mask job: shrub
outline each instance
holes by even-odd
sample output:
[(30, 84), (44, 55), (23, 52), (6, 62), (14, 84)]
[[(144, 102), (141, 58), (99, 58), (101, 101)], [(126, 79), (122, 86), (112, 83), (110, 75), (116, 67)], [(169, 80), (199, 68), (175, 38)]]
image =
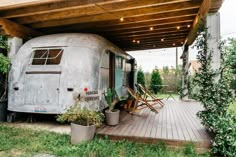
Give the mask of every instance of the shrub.
[(153, 69), (151, 76), (150, 89), (156, 94), (160, 91), (162, 87), (159, 85), (162, 85), (162, 80), (160, 76), (159, 72), (156, 68), (154, 71)]
[(141, 67), (138, 69), (137, 76), (137, 83), (142, 85), (145, 86), (145, 76), (143, 71)]
[(86, 108), (80, 108), (82, 107), (78, 104), (76, 104), (68, 109), (65, 113), (60, 115), (57, 117), (57, 121), (62, 122), (72, 122), (81, 125), (87, 126), (92, 125), (96, 125), (97, 127), (101, 125), (102, 125), (103, 119), (104, 119), (104, 115), (102, 113), (95, 111), (90, 110)]

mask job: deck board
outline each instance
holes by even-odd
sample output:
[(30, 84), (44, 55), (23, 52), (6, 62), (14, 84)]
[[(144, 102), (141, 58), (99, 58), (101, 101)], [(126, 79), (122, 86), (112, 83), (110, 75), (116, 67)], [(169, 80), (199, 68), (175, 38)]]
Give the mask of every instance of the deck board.
[(205, 129), (201, 124), (199, 120), (196, 115), (197, 112), (203, 109), (199, 102), (189, 102), (169, 100), (164, 102), (166, 105), (161, 109), (159, 105), (153, 106), (158, 109), (159, 113), (157, 114), (151, 111), (147, 108), (144, 109), (132, 114), (123, 111), (121, 114), (120, 121), (119, 125), (115, 126), (104, 126), (97, 130), (97, 135), (101, 137), (107, 135), (112, 139), (116, 139), (118, 140), (122, 139), (126, 139), (130, 141), (134, 141), (152, 143), (162, 141), (170, 145), (176, 146), (186, 144), (192, 141), (198, 148), (203, 147), (207, 148), (210, 146), (210, 142), (211, 138), (208, 134)]

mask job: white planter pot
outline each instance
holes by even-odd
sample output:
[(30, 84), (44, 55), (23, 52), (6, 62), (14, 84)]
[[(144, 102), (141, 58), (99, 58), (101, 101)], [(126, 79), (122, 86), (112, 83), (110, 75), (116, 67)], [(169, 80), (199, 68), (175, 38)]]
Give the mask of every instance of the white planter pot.
[(120, 124), (119, 123), (119, 116), (120, 110), (116, 110), (115, 112), (110, 112), (109, 110), (105, 110), (106, 122), (108, 125), (113, 125), (111, 126), (116, 125)]
[(95, 125), (87, 126), (80, 125), (72, 123), (71, 124), (71, 143), (73, 144), (77, 144), (83, 141), (88, 141), (92, 139), (93, 139), (96, 129), (96, 126)]

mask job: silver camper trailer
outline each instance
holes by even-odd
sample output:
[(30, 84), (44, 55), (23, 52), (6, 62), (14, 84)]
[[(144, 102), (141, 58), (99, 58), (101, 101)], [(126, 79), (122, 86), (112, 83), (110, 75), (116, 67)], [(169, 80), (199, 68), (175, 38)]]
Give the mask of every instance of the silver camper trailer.
[(62, 114), (67, 108), (75, 103), (75, 97), (81, 97), (81, 106), (84, 106), (98, 110), (103, 110), (106, 106), (102, 93), (109, 87), (115, 88), (119, 96), (126, 96), (127, 94), (124, 85), (132, 87), (135, 81), (136, 62), (132, 57), (111, 43), (98, 35), (77, 33), (69, 33), (65, 34), (60, 34), (48, 35), (35, 38), (28, 41), (21, 47), (12, 61), (9, 79), (8, 109), (11, 113), (18, 112), (33, 113), (56, 114)]

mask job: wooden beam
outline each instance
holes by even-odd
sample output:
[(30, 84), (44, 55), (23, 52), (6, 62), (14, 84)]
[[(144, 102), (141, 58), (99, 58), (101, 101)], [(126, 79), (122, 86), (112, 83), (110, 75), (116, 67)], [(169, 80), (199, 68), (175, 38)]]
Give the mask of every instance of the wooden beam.
[[(116, 35), (115, 38), (121, 39), (125, 39), (136, 38), (150, 36), (169, 36), (167, 35), (171, 33), (175, 33), (176, 34), (185, 32), (185, 33), (187, 32), (188, 34), (189, 30), (188, 28), (187, 28), (179, 30), (177, 30), (176, 28), (171, 30), (166, 31), (162, 31), (164, 32), (158, 30), (156, 31), (150, 31), (147, 33), (139, 34), (141, 33), (134, 35), (120, 35), (122, 36)], [(109, 37), (113, 37), (113, 35), (109, 35), (108, 37), (111, 36)]]
[(47, 4), (38, 5), (34, 8), (30, 7), (26, 7), (17, 9), (6, 10), (5, 12), (0, 12), (0, 16), (7, 18), (14, 18), (19, 17), (36, 15), (54, 13), (58, 13), (63, 11), (67, 11), (71, 12), (72, 10), (74, 11), (82, 8), (89, 7), (94, 7), (96, 3), (96, 5), (100, 6), (105, 9), (108, 10), (116, 11), (120, 10), (120, 11), (129, 7), (132, 9), (137, 8), (141, 6), (160, 5), (170, 4), (172, 3), (189, 1), (191, 0), (158, 0), (160, 1), (152, 0), (139, 1), (123, 0), (76, 0), (68, 0), (58, 3), (54, 3), (49, 5)]
[(180, 47), (183, 45), (174, 45), (176, 46), (170, 45), (159, 45), (161, 46), (152, 47), (154, 46), (149, 46), (135, 47), (129, 48), (131, 47), (125, 48), (127, 47), (122, 48), (126, 51), (134, 51), (143, 50), (156, 49), (171, 48)]
[[(116, 2), (120, 2), (120, 0), (59, 0), (59, 2), (58, 4), (56, 0), (54, 3), (48, 4), (42, 4), (44, 3), (37, 4), (37, 7), (29, 7), (27, 6), (19, 8), (10, 9), (2, 11), (0, 9), (0, 16), (6, 18), (14, 18), (27, 16), (38, 15), (47, 13), (47, 14), (55, 12), (64, 11), (72, 9), (76, 9), (84, 7), (89, 7), (94, 6), (94, 3), (103, 4), (107, 4)], [(124, 0), (122, 1), (126, 1), (128, 0)]]
[[(176, 40), (180, 40), (184, 42), (184, 40), (186, 37), (186, 35), (171, 35), (173, 36), (161, 37), (159, 36), (150, 38), (142, 39), (137, 39), (135, 40), (140, 40), (141, 43), (146, 43), (146, 42), (150, 43), (151, 42), (155, 43), (156, 42), (160, 42), (162, 38), (163, 39), (165, 40), (163, 41)], [(133, 42), (133, 40), (121, 40), (113, 39), (112, 41), (115, 43), (121, 44), (125, 44), (129, 43), (132, 44)]]
[(40, 4), (45, 4), (59, 2), (64, 1), (62, 0), (1, 0), (0, 5), (0, 10), (6, 10), (15, 8), (20, 7), (32, 6)]
[(148, 46), (152, 45), (150, 46), (155, 45), (172, 45), (173, 43), (178, 44), (183, 44), (183, 39), (184, 41), (183, 37), (181, 41), (181, 39), (174, 39), (166, 40), (163, 42), (160, 41), (156, 42), (150, 42), (152, 41), (148, 42), (142, 42), (138, 44), (139, 43), (135, 43), (123, 44), (118, 43), (120, 47), (127, 47), (132, 46), (130, 47), (135, 46), (139, 45), (137, 46), (142, 45), (142, 46), (145, 45), (150, 45)]
[[(189, 9), (195, 9), (200, 7), (199, 2), (197, 1), (198, 3), (194, 2), (184, 2), (180, 3), (163, 5), (159, 6), (147, 7), (136, 9), (125, 10), (121, 11), (113, 12), (110, 11), (103, 14), (88, 16), (78, 17), (76, 17), (81, 15), (80, 11), (76, 15), (72, 14), (74, 18), (70, 18), (72, 15), (66, 12), (62, 14), (66, 14), (64, 15), (55, 15), (55, 19), (49, 15), (45, 16), (45, 18), (41, 18), (40, 16), (17, 18), (19, 19), (13, 19), (22, 24), (27, 24), (34, 23), (31, 25), (35, 28), (52, 27), (59, 26), (63, 26), (78, 23), (83, 23), (94, 22), (110, 20), (118, 20), (119, 22), (120, 17), (128, 18), (129, 17), (143, 16), (149, 14), (154, 14), (167, 12), (178, 11)], [(61, 20), (64, 16), (63, 22), (61, 22)]]
[(0, 25), (4, 31), (6, 33), (3, 35), (7, 35), (21, 38), (25, 39), (29, 39), (29, 38), (41, 35), (43, 34), (27, 27), (16, 23), (6, 19), (2, 18), (0, 18)]
[(201, 27), (205, 24), (205, 20), (208, 12), (210, 10), (211, 4), (211, 0), (203, 0), (203, 1), (199, 10), (198, 14), (195, 18), (192, 25), (192, 28), (189, 33), (186, 39), (185, 44), (190, 45), (193, 43), (196, 38), (198, 34), (197, 32), (198, 32), (200, 27)]
[[(179, 17), (187, 17), (193, 15), (191, 16), (196, 16), (198, 11), (198, 9), (186, 9), (188, 10), (168, 12), (162, 13), (157, 13), (141, 16), (133, 17), (129, 17), (124, 20), (126, 21), (120, 22), (120, 21), (116, 19), (114, 20), (103, 21), (84, 23), (80, 23), (75, 26), (77, 30), (88, 29), (92, 29), (101, 27), (114, 26), (118, 26), (130, 24), (138, 24), (144, 22), (159, 20), (164, 20), (171, 19)], [(74, 26), (69, 26), (65, 28), (67, 29), (73, 27)], [(63, 28), (64, 30), (64, 26), (60, 28), (62, 29)], [(34, 25), (33, 26), (34, 28)]]
[[(104, 27), (103, 29), (89, 28), (81, 30), (76, 27), (79, 25), (71, 25), (73, 26), (61, 27), (43, 28), (38, 30), (47, 33), (56, 33), (61, 32), (59, 33), (72, 32), (79, 32), (90, 33), (101, 34), (106, 36), (107, 35), (113, 34), (114, 35), (125, 34), (129, 35), (130, 34), (135, 34), (137, 33), (149, 31), (150, 30), (146, 28), (148, 27), (133, 28), (129, 28), (118, 30), (120, 29), (113, 29)], [(177, 22), (165, 23), (154, 25), (151, 26), (156, 27), (155, 29), (161, 30), (165, 30), (171, 28), (175, 28), (178, 26), (180, 26), (182, 28), (192, 24), (193, 19), (190, 20), (178, 21)]]

